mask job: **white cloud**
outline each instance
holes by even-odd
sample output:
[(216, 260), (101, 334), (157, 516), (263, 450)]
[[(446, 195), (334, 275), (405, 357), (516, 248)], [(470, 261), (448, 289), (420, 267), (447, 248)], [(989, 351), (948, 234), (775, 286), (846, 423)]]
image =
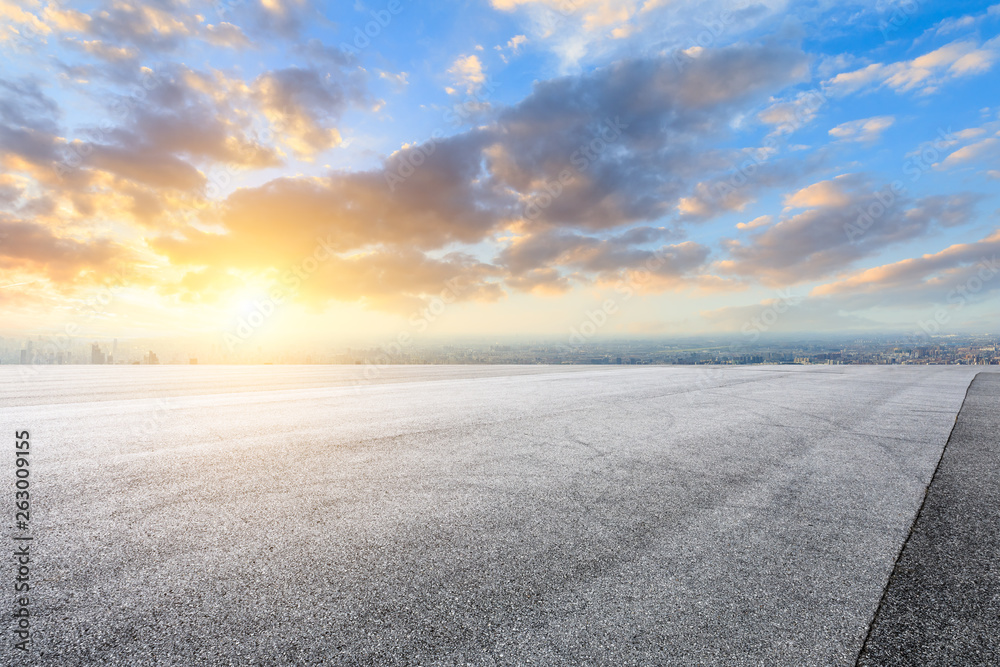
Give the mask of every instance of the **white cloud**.
[(741, 222), (736, 225), (737, 228), (743, 230), (749, 230), (754, 229), (772, 224), (774, 220), (773, 216), (769, 215), (762, 215), (748, 222)]
[(765, 124), (775, 126), (772, 135), (779, 135), (790, 134), (812, 121), (818, 112), (827, 101), (823, 94), (816, 90), (811, 90), (799, 93), (794, 98), (782, 100), (773, 100), (773, 103), (758, 114), (758, 119)]
[[(513, 36), (506, 44), (506, 50), (512, 56), (519, 54), (520, 48), (529, 40), (525, 35), (521, 34)], [(501, 60), (505, 63), (509, 62), (508, 56), (505, 52), (505, 47), (498, 45), (493, 48), (499, 53)]]
[(240, 27), (227, 22), (222, 22), (217, 25), (207, 25), (203, 34), (206, 41), (215, 45), (232, 48), (246, 48), (252, 45)]
[(852, 121), (841, 124), (829, 130), (829, 135), (840, 141), (871, 143), (880, 139), (882, 132), (892, 126), (896, 120), (893, 116), (878, 116), (869, 118)]
[(823, 208), (847, 206), (852, 200), (851, 188), (857, 184), (859, 178), (851, 174), (842, 174), (833, 179), (815, 183), (785, 197), (785, 205), (794, 208), (809, 208), (816, 207)]
[[(477, 91), (485, 82), (485, 76), (482, 62), (479, 57), (474, 55), (464, 55), (457, 58), (448, 72), (453, 75), (456, 86), (464, 86), (467, 93), (471, 94)], [(447, 88), (450, 94), (455, 88)]]
[(1000, 146), (1000, 140), (994, 137), (990, 137), (983, 140), (961, 148), (948, 155), (940, 165), (944, 168), (949, 168), (976, 161), (986, 157), (997, 153)]
[(382, 70), (379, 70), (379, 78), (390, 82), (401, 88), (408, 85), (408, 73), (404, 71), (405, 72), (394, 73)]
[(913, 91), (923, 94), (931, 94), (950, 79), (979, 74), (989, 70), (1000, 56), (1000, 38), (995, 38), (980, 45), (976, 40), (958, 40), (911, 60), (887, 64), (876, 63), (851, 72), (843, 72), (824, 82), (824, 86), (831, 95), (844, 95), (873, 88), (887, 87), (899, 93)]

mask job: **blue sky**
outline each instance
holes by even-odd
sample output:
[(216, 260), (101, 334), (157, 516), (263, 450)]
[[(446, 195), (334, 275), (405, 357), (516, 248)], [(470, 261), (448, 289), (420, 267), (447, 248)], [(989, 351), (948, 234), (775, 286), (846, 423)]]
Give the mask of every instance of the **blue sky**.
[(127, 336), (169, 331), (224, 338), (247, 313), (275, 304), (260, 337), (396, 338), (397, 333), (566, 335), (598, 310), (608, 316), (595, 336), (744, 332), (765, 313), (781, 311), (767, 330), (805, 332), (997, 331), (1000, 141), (1000, 4), (914, 2), (727, 2), (564, 0), (314, 3), (305, 0), (96, 2), (1, 2), (3, 68), (0, 72), (0, 299), (5, 331), (57, 331), (85, 313), (102, 292), (100, 317), (86, 319), (85, 333)]

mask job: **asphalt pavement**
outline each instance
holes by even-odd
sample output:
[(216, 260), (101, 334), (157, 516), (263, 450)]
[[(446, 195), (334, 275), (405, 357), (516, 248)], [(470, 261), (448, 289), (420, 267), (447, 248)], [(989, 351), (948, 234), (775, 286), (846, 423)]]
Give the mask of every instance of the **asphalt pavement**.
[[(976, 369), (964, 367), (408, 367), (384, 369), (368, 378), (356, 367), (87, 367), (39, 368), (26, 375), (0, 367), (0, 423), (5, 434), (28, 428), (32, 444), (32, 653), (14, 655), (8, 628), (0, 652), (23, 664), (650, 665), (854, 665)], [(0, 480), (14, 480), (13, 457), (0, 457)], [(10, 546), (13, 524), (5, 520), (1, 540)]]
[(892, 575), (859, 663), (863, 665), (1000, 665), (1000, 373), (982, 373), (972, 383), (922, 507)]

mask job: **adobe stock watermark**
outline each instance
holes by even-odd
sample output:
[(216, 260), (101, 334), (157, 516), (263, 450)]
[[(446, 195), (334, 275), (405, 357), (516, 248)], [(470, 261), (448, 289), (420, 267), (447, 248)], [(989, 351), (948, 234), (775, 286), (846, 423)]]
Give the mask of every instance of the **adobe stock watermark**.
[[(770, 133), (764, 140), (762, 145), (751, 152), (726, 179), (716, 182), (710, 190), (710, 194), (715, 201), (729, 207), (733, 199), (741, 189), (751, 182), (759, 170), (766, 162), (768, 156), (778, 148), (780, 141), (777, 133)], [(794, 106), (793, 117), (786, 123), (782, 125), (782, 133), (787, 134), (795, 131), (805, 125), (822, 106), (829, 100), (819, 89), (812, 89), (799, 96)]]
[(738, 13), (751, 5), (745, 5), (739, 8), (722, 10), (715, 18), (707, 21), (696, 20), (703, 28), (695, 37), (691, 46), (685, 49), (675, 49), (672, 54), (672, 59), (677, 70), (681, 72), (694, 62), (701, 50), (711, 48), (729, 29), (736, 19)]
[[(237, 162), (229, 162), (220, 164), (213, 164), (205, 171), (205, 186), (204, 197), (183, 201), (181, 215), (186, 220), (209, 208), (213, 203), (217, 203), (232, 193), (243, 170)], [(279, 119), (269, 121), (257, 137), (257, 141), (263, 146), (279, 142), (281, 137), (286, 131), (287, 125), (286, 121)]]
[[(400, 151), (391, 161), (391, 167), (388, 163), (384, 172), (384, 178), (390, 192), (395, 192), (397, 186), (413, 175), (437, 151), (438, 145), (447, 137), (445, 126), (433, 129), (429, 140)], [(475, 92), (469, 94), (464, 101), (448, 108), (443, 115), (443, 120), (453, 127), (458, 127), (482, 106), (501, 84), (489, 77)]]
[(394, 17), (402, 13), (405, 8), (402, 0), (390, 0), (383, 9), (369, 11), (369, 15), (373, 18), (362, 26), (356, 26), (353, 33), (351, 42), (342, 42), (338, 45), (341, 50), (354, 56), (358, 56), (361, 52), (372, 44), (392, 22)]
[(910, 21), (920, 10), (920, 3), (916, 0), (879, 0), (875, 6), (876, 10), (884, 16), (879, 19), (879, 29), (884, 39), (888, 42), (890, 33), (897, 31)]
[(12, 534), (14, 567), (15, 573), (12, 589), (14, 593), (13, 604), (13, 631), (14, 649), (24, 656), (30, 651), (33, 638), (31, 623), (33, 611), (31, 573), (34, 553), (31, 548), (34, 537), (31, 532), (31, 469), (32, 457), (30, 434), (28, 430), (15, 431), (14, 438), (14, 498)]
[(217, 0), (212, 6), (218, 18), (222, 21), (226, 16), (226, 14), (230, 13), (237, 9), (246, 5), (246, 0), (224, 0), (226, 1)]
[[(28, 364), (19, 365), (19, 375), (22, 380), (38, 374), (40, 365), (38, 359), (45, 356), (57, 358), (61, 355), (69, 355), (76, 336), (81, 333), (81, 325), (76, 321), (65, 323), (60, 332), (47, 334), (42, 344), (37, 350), (38, 355), (29, 360)], [(91, 321), (106, 314), (106, 308), (114, 302), (117, 291), (128, 285), (130, 268), (121, 264), (112, 275), (106, 277), (97, 291), (86, 298), (81, 317), (87, 321)]]
[(872, 200), (866, 206), (858, 207), (856, 221), (844, 223), (844, 230), (849, 242), (853, 243), (866, 234), (868, 230), (890, 210), (905, 190), (905, 186), (902, 181), (897, 180), (873, 193)]
[(272, 318), (286, 301), (299, 287), (319, 270), (320, 266), (336, 256), (332, 234), (328, 234), (326, 238), (316, 238), (316, 245), (311, 253), (288, 269), (279, 279), (284, 286), (274, 286), (269, 288), (267, 296), (254, 301), (251, 311), (238, 319), (232, 331), (225, 332), (223, 336), (224, 341), (230, 352), (235, 352), (240, 345), (248, 340)]
[(473, 286), (460, 274), (444, 281), (442, 288), (423, 308), (411, 314), (408, 320), (409, 329), (399, 331), (392, 341), (381, 348), (381, 353), (374, 358), (365, 357), (362, 379), (352, 381), (355, 394), (360, 390), (360, 386), (371, 382), (378, 378), (384, 368), (393, 363), (393, 359), (401, 359), (407, 347), (413, 345), (414, 335), (426, 332), (434, 322), (443, 316), (450, 306)]
[(741, 328), (741, 332), (748, 340), (735, 342), (730, 345), (730, 352), (734, 354), (742, 353), (748, 345), (755, 343), (760, 339), (761, 335), (771, 330), (785, 314), (802, 303), (803, 297), (791, 294), (790, 287), (776, 291), (777, 298), (769, 301), (758, 315), (752, 316)]
[[(908, 188), (903, 180), (895, 180), (887, 186), (874, 192), (868, 204), (860, 206), (856, 209), (856, 220), (844, 224), (844, 231), (849, 242), (853, 243), (863, 236), (891, 210)], [(954, 142), (955, 136), (950, 127), (946, 130), (939, 129), (937, 138), (923, 147), (917, 154), (904, 162), (902, 168), (903, 173), (908, 176), (911, 184), (920, 180), (938, 161), (946, 148)]]
[(946, 297), (946, 306), (939, 306), (930, 319), (917, 321), (918, 328), (911, 336), (911, 344), (920, 339), (926, 339), (941, 332), (943, 326), (947, 325), (952, 319), (952, 313), (961, 309), (967, 304), (971, 297), (982, 291), (1000, 272), (1000, 263), (995, 255), (991, 258), (982, 258), (977, 265), (978, 270), (963, 283), (950, 291)]
[(473, 92), (468, 94), (464, 100), (449, 107), (442, 116), (444, 122), (455, 128), (459, 127), (486, 104), (490, 96), (500, 87), (500, 82), (488, 76), (481, 86)]
[(620, 139), (624, 130), (629, 127), (616, 116), (613, 120), (606, 118), (600, 123), (598, 131), (592, 140), (578, 147), (570, 156), (571, 168), (564, 168), (554, 181), (544, 181), (544, 192), (534, 195), (524, 208), (524, 217), (531, 220), (536, 219), (561, 196), (565, 187), (575, 179), (576, 175), (583, 173), (611, 146)]
[(618, 297), (605, 299), (596, 309), (587, 311), (581, 321), (576, 325), (570, 327), (567, 344), (559, 344), (562, 353), (576, 352), (599, 333), (619, 311), (622, 302), (628, 302), (639, 289), (651, 280), (655, 272), (667, 262), (667, 254), (664, 248), (660, 248), (647, 258), (641, 267), (631, 272), (628, 279), (619, 279), (612, 288)]
[(153, 435), (160, 431), (170, 412), (173, 407), (173, 402), (170, 396), (161, 396), (146, 402), (147, 408), (142, 409), (141, 412), (148, 416), (144, 419), (135, 427), (138, 434), (148, 437)]
[(538, 22), (538, 29), (542, 34), (551, 35), (555, 29), (563, 24), (575, 14), (585, 4), (583, 0), (562, 0), (556, 4), (552, 5), (546, 4), (545, 11), (538, 14), (535, 17)]
[(150, 92), (160, 85), (160, 80), (154, 71), (144, 67), (140, 83), (131, 86), (129, 96), (120, 97), (110, 106), (111, 117), (104, 117), (96, 127), (89, 131), (92, 141), (72, 141), (67, 144), (67, 157), (55, 165), (56, 174), (61, 177), (82, 166), (94, 151), (95, 143), (104, 143), (117, 126), (116, 123), (124, 122), (131, 114), (138, 104), (144, 101)]
[(902, 167), (903, 173), (909, 177), (911, 183), (915, 183), (940, 160), (945, 150), (958, 139), (949, 125), (947, 129), (939, 128), (937, 138), (923, 146), (917, 154), (904, 162)]
[[(47, 33), (36, 29), (30, 22), (15, 24), (10, 22), (0, 28), (6, 32), (8, 37), (8, 41), (0, 40), (0, 47), (10, 44), (22, 47), (29, 52), (37, 45), (44, 45), (47, 41)], [(34, 17), (40, 24), (41, 21)]]

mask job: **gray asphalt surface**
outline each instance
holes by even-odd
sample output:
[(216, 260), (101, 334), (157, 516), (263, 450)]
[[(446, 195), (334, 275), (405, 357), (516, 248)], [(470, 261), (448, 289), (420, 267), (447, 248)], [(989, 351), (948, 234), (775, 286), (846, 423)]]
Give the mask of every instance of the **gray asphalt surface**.
[(1000, 374), (983, 374), (974, 379), (911, 535), (893, 573), (860, 662), (865, 665), (1000, 665)]
[[(390, 369), (355, 387), (356, 367), (160, 368), (44, 367), (28, 376), (0, 367), (2, 432), (32, 431), (35, 648), (30, 664), (607, 664), (852, 665), (975, 371), (964, 367), (541, 368), (451, 367)], [(0, 479), (13, 481), (13, 457), (0, 457)], [(12, 515), (2, 526), (9, 546)], [(244, 386), (226, 390), (236, 374)], [(0, 648), (11, 656), (10, 633)]]

